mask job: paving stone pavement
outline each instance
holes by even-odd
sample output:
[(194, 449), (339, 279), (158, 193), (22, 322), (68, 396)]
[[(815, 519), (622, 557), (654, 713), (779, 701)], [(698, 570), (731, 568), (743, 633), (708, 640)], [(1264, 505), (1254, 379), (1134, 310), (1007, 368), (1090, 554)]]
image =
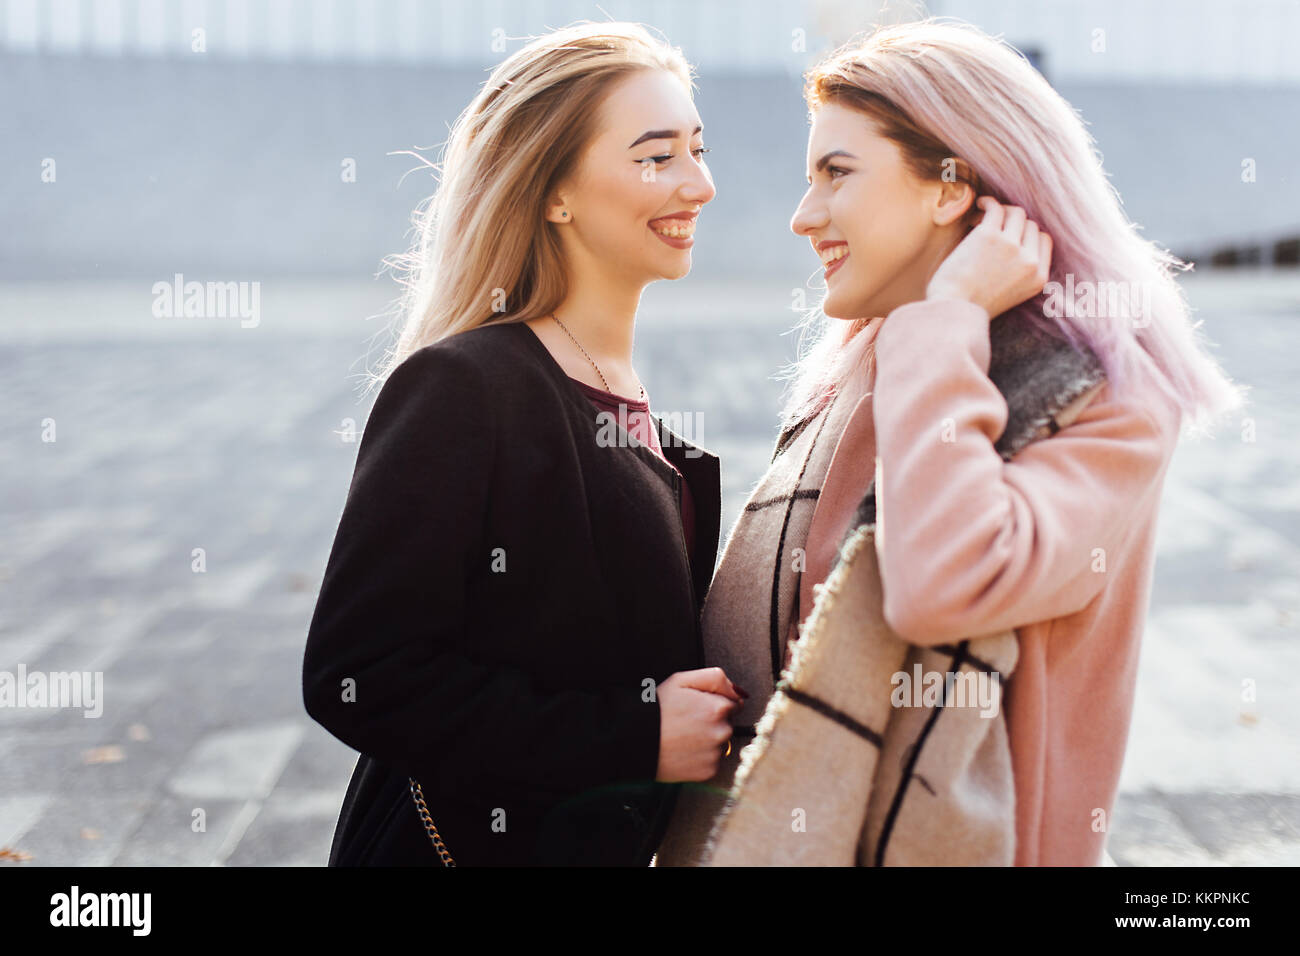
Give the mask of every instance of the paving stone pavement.
[[(0, 709), (0, 845), (30, 857), (19, 865), (322, 865), (356, 754), (308, 718), (301, 703), (300, 668), (305, 634), (358, 447), (341, 436), (350, 417), (360, 431), (370, 402), (354, 390), (371, 335), (389, 291), (377, 285), (283, 279), (263, 282), (261, 322), (246, 329), (235, 319), (156, 319), (150, 314), (151, 282), (0, 286), (0, 367), (5, 385), (0, 438), (0, 670), (104, 672), (103, 715), (89, 719), (76, 709)], [(1108, 846), (1116, 865), (1300, 864), (1300, 699), (1288, 685), (1300, 662), (1300, 487), (1296, 470), (1300, 414), (1295, 369), (1300, 283), (1295, 277), (1244, 276), (1189, 279), (1189, 288), (1228, 371), (1253, 387), (1253, 441), (1235, 423), (1211, 440), (1183, 441), (1170, 472), (1161, 519), (1159, 560), (1127, 759)], [(771, 450), (780, 385), (770, 375), (794, 354), (789, 290), (751, 282), (705, 285), (688, 281), (648, 292), (638, 334), (638, 364), (656, 410), (700, 413), (698, 439), (724, 457), (724, 530), (729, 527)], [(1243, 681), (1254, 681), (1255, 700), (1243, 701)], [(56, 441), (42, 441), (52, 419)]]

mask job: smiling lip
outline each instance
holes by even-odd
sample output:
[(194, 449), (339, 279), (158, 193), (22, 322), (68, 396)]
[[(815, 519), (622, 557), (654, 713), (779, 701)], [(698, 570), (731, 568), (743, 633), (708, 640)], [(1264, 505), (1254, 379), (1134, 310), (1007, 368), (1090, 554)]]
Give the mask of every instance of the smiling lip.
[(819, 243), (815, 243), (815, 248), (821, 258), (826, 251), (840, 247), (846, 247), (845, 252), (843, 256), (824, 265), (824, 278), (828, 278), (832, 274), (840, 269), (844, 262), (849, 256), (847, 249), (847, 243), (843, 241), (826, 241)]
[[(697, 213), (683, 211), (656, 218), (648, 223), (648, 227), (654, 235), (666, 244), (678, 249), (689, 249), (694, 244), (693, 235)], [(675, 231), (677, 235), (666, 234), (660, 229)]]

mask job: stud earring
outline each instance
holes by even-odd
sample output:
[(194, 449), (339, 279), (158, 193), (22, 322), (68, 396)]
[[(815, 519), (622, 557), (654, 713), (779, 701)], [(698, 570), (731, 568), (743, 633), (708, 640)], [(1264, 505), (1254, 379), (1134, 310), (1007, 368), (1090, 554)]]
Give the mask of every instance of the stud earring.
[(566, 211), (562, 211), (561, 214), (561, 218), (567, 219), (569, 215), (570, 214)]

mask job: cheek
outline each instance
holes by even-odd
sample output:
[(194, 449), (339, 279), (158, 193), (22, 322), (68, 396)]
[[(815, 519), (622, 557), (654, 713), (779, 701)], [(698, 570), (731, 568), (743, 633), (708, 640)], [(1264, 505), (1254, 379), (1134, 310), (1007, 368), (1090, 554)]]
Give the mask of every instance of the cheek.
[(599, 232), (614, 241), (620, 234), (626, 236), (639, 227), (643, 227), (648, 220), (662, 209), (668, 192), (661, 180), (647, 182), (642, 180), (642, 167), (629, 163), (630, 171), (611, 172), (591, 181), (591, 187), (584, 196), (584, 205), (587, 209), (588, 223), (599, 223)]
[(877, 183), (862, 178), (851, 186), (848, 182), (838, 192), (832, 217), (857, 260), (855, 273), (864, 278), (885, 279), (902, 263), (910, 259), (918, 240), (918, 224), (910, 194), (891, 182)]
[(864, 279), (878, 272), (889, 253), (890, 211), (879, 193), (864, 182), (854, 183), (845, 182), (837, 191), (831, 209), (832, 223), (838, 235), (848, 242), (851, 253), (850, 270), (857, 279)]

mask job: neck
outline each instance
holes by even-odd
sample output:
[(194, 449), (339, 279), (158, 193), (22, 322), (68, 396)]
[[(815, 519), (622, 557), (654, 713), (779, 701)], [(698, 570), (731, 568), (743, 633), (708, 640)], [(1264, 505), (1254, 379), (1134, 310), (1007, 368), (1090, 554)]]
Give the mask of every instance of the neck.
[(858, 314), (877, 317), (886, 316), (894, 309), (906, 304), (925, 299), (930, 280), (965, 236), (961, 229), (950, 226), (938, 230), (873, 298), (857, 310)]
[(573, 281), (569, 292), (554, 313), (608, 376), (611, 369), (622, 377), (631, 372), (636, 314), (643, 288), (593, 277)]

